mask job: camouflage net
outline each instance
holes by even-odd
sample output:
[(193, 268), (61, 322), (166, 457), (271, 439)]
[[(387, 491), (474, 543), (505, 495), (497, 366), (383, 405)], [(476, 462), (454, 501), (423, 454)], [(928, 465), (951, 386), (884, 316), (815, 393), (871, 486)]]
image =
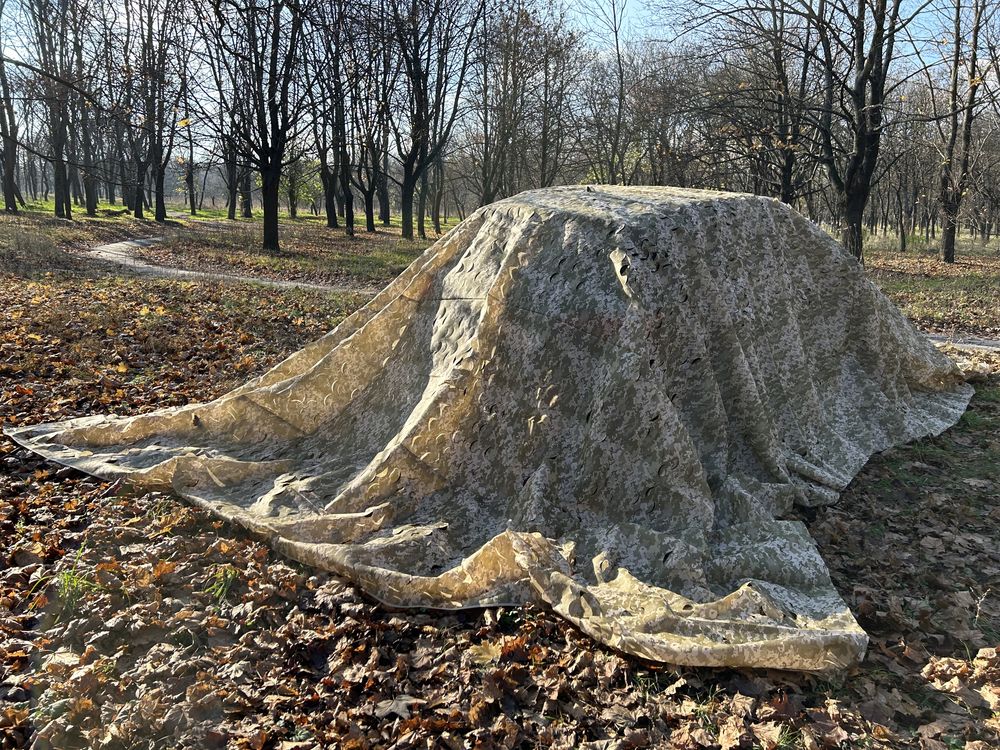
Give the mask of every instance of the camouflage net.
[(407, 271), (341, 325), (262, 376), (214, 401), (130, 418), (98, 416), (10, 430), (14, 440), (59, 463), (107, 478), (126, 476), (140, 488), (167, 489), (263, 537), (289, 557), (343, 575), (388, 605), (451, 609), (540, 600), (600, 642), (645, 659), (688, 665), (725, 665), (817, 670), (846, 667), (861, 658), (868, 640), (837, 592), (803, 523), (782, 519), (793, 506), (831, 502), (875, 451), (948, 428), (960, 417), (972, 393), (957, 367), (911, 326), (831, 238), (785, 205), (759, 197), (658, 188), (593, 187), (532, 191), (479, 210), (422, 255)]

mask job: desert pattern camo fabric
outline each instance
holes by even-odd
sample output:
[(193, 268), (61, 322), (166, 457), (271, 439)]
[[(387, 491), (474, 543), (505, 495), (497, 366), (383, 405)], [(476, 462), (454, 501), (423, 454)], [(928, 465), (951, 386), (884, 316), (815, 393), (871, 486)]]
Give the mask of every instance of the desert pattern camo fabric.
[(948, 428), (960, 417), (972, 393), (957, 367), (912, 327), (832, 238), (781, 203), (761, 197), (660, 188), (567, 187), (528, 192), (478, 210), (423, 254), (397, 280), (331, 332), (256, 379), (214, 401), (128, 418), (97, 416), (11, 430), (14, 440), (53, 460), (108, 479), (126, 476), (140, 488), (167, 489), (266, 538), (280, 553), (346, 577), (387, 605), (446, 609), (541, 601), (603, 644), (646, 659), (681, 664), (824, 670), (846, 667), (862, 658), (868, 640), (832, 584), (826, 567), (802, 522), (783, 520), (793, 505), (832, 502), (874, 452)]

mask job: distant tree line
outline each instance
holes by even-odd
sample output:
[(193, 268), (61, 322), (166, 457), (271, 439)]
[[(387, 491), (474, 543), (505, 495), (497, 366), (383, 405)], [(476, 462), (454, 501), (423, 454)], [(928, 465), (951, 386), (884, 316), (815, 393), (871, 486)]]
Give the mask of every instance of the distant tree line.
[(774, 197), (837, 229), (850, 253), (863, 260), (863, 237), (872, 232), (894, 233), (903, 251), (914, 236), (938, 239), (943, 260), (954, 260), (956, 233), (963, 229), (987, 242), (1000, 226), (1000, 4), (991, 0), (692, 0), (681, 13), (665, 2), (642, 35), (629, 30), (626, 0), (593, 0), (571, 11), (558, 0), (0, 0), (0, 173), (5, 211), (16, 212), (29, 199), (53, 199), (57, 217), (97, 213), (99, 200), (163, 222), (173, 195), (183, 192), (188, 212), (201, 211), (206, 192), (219, 184), (231, 219), (263, 211), (263, 250), (278, 252), (280, 202), (294, 213), (303, 202), (335, 229), (375, 231), (398, 211), (405, 238), (442, 230), (442, 220), (523, 190), (567, 183), (655, 184), (743, 191)]

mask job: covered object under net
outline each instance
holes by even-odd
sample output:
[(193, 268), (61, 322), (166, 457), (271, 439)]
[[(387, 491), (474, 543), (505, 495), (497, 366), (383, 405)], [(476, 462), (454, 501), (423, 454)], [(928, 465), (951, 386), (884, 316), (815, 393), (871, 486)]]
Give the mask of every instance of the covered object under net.
[(957, 367), (910, 324), (833, 239), (787, 206), (762, 197), (661, 188), (569, 187), (528, 192), (480, 209), (419, 257), (399, 278), (328, 334), (252, 381), (216, 400), (132, 417), (98, 416), (9, 430), (15, 441), (59, 463), (107, 478), (126, 477), (140, 488), (167, 489), (261, 536), (291, 558), (340, 574), (388, 605), (447, 609), (540, 601), (602, 643), (646, 659), (675, 663), (822, 670), (846, 666), (862, 658), (867, 640), (837, 591), (803, 523), (786, 519), (793, 506), (832, 502), (874, 452), (951, 427), (965, 409), (972, 392)]

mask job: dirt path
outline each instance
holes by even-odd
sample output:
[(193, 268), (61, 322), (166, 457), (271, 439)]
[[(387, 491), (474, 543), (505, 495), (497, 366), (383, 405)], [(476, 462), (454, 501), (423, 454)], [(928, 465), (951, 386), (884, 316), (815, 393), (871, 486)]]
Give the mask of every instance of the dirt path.
[(96, 246), (84, 252), (83, 256), (125, 267), (136, 274), (164, 278), (210, 281), (222, 281), (232, 283), (248, 283), (283, 289), (295, 288), (332, 293), (354, 293), (372, 296), (378, 292), (378, 288), (367, 286), (333, 285), (287, 280), (277, 280), (233, 274), (199, 271), (176, 268), (154, 264), (140, 258), (135, 254), (135, 249), (156, 244), (163, 241), (162, 236), (143, 239), (128, 240)]
[(970, 336), (947, 334), (926, 333), (926, 335), (933, 341), (937, 343), (950, 344), (965, 348), (993, 351), (1000, 351), (1000, 340), (987, 339)]

